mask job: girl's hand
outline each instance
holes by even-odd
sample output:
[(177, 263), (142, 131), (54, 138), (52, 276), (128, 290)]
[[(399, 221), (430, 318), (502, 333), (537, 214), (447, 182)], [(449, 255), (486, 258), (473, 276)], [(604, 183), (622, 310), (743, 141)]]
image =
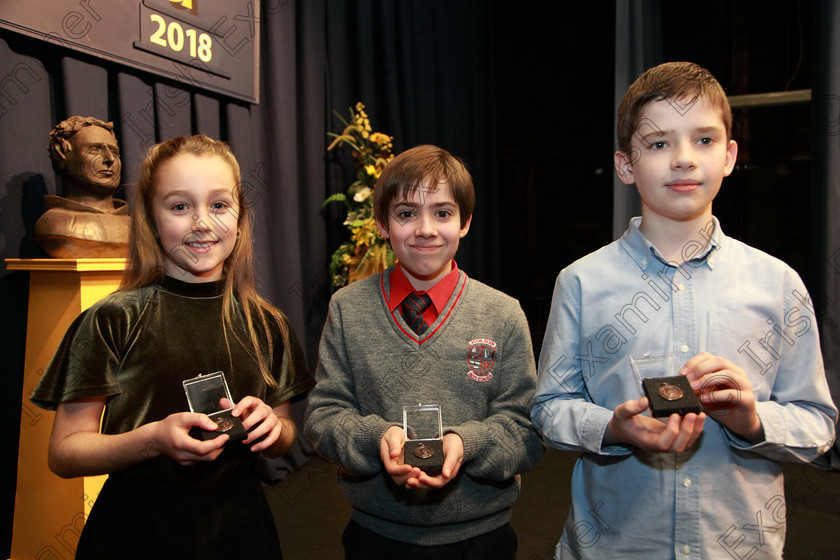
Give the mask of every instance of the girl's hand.
[(186, 467), (202, 461), (214, 461), (221, 453), (224, 445), (230, 438), (224, 434), (208, 441), (201, 441), (189, 436), (190, 427), (196, 426), (211, 431), (217, 429), (217, 424), (204, 414), (182, 412), (173, 414), (160, 421), (147, 423), (133, 430), (119, 434), (100, 434), (100, 423), (106, 401), (105, 397), (99, 397), (58, 404), (49, 447), (48, 459), (51, 470), (63, 478), (108, 474), (120, 471), (157, 456), (167, 455)]
[(249, 437), (242, 444), (253, 444), (250, 448), (252, 452), (263, 452), (267, 455), (277, 456), (288, 450), (297, 435), (289, 404), (285, 403), (275, 408), (271, 407), (255, 396), (246, 396), (233, 406), (231, 415), (240, 419)]
[(217, 425), (207, 415), (196, 413), (189, 413), (185, 412), (172, 414), (163, 420), (152, 424), (152, 449), (149, 450), (151, 456), (155, 452), (171, 457), (183, 466), (191, 466), (202, 461), (214, 461), (222, 452), (225, 444), (229, 439), (226, 433), (207, 441), (200, 441), (190, 436), (189, 431), (194, 426), (210, 431), (217, 430)]

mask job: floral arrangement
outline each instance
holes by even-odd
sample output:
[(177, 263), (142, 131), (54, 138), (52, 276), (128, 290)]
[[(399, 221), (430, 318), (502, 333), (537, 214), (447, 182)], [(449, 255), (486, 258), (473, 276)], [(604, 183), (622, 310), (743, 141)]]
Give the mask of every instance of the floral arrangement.
[(363, 104), (359, 102), (350, 112), (349, 122), (338, 115), (345, 127), (341, 134), (326, 133), (335, 140), (327, 147), (328, 151), (346, 144), (352, 149), (357, 171), (355, 180), (348, 188), (346, 193), (338, 193), (326, 198), (324, 205), (338, 201), (344, 202), (347, 208), (347, 217), (344, 223), (351, 233), (349, 241), (343, 242), (333, 254), (329, 266), (332, 291), (394, 265), (395, 258), (387, 241), (379, 235), (375, 221), (372, 197), (376, 182), (385, 166), (394, 158), (392, 137), (379, 132), (373, 132)]

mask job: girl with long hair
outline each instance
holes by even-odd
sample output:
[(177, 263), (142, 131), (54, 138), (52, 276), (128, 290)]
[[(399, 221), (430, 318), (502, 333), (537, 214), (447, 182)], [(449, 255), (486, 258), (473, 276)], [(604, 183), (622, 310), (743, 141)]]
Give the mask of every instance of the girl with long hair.
[[(288, 399), (312, 387), (300, 346), (285, 315), (257, 294), (254, 277), (251, 218), (241, 186), (239, 165), (227, 144), (199, 135), (170, 139), (151, 148), (141, 167), (135, 196), (127, 267), (119, 290), (82, 313), (72, 324), (32, 396), (34, 403), (57, 412), (49, 447), (49, 468), (62, 477), (110, 474), (91, 512), (79, 542), (76, 558), (281, 558), (274, 522), (254, 467), (259, 455), (275, 457), (287, 452), (298, 435)], [(220, 371), (224, 372), (233, 401), (221, 400), (244, 430), (243, 439), (234, 440), (206, 414), (190, 412), (182, 381)]]

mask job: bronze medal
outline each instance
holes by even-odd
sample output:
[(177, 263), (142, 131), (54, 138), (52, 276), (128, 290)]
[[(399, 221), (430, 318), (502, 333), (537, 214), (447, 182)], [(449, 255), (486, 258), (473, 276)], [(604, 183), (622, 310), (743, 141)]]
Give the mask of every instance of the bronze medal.
[(226, 432), (230, 430), (234, 426), (234, 422), (228, 418), (221, 417), (214, 419), (218, 426), (218, 432)]
[(426, 459), (430, 457), (434, 454), (434, 450), (432, 448), (425, 446), (422, 442), (415, 447), (414, 452), (415, 456), (422, 459)]
[(684, 394), (682, 389), (678, 386), (667, 383), (662, 383), (658, 390), (658, 394), (664, 399), (669, 401), (673, 401), (678, 400), (682, 398)]

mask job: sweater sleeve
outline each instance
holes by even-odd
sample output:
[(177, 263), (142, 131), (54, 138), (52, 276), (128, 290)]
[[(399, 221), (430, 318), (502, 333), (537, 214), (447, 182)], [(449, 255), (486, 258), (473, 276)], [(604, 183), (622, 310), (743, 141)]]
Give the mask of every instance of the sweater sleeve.
[(496, 481), (504, 481), (531, 468), (544, 454), (545, 449), (530, 420), (529, 409), (535, 390), (536, 377), (533, 351), (527, 321), (519, 305), (509, 316), (506, 328), (507, 335), (501, 348), (496, 366), (500, 377), (505, 378), (505, 385), (488, 405), (487, 417), (482, 421), (470, 421), (455, 427), (446, 427), (443, 431), (457, 433), (464, 442), (464, 471), (471, 476)]
[(379, 450), (380, 441), (389, 427), (394, 425), (376, 414), (362, 415), (358, 401), (352, 365), (347, 352), (340, 307), (332, 300), (330, 305), (319, 348), (319, 362), (315, 373), (316, 387), (309, 393), (307, 410), (304, 425), (304, 434), (312, 443), (317, 452), (344, 470), (357, 475), (373, 475), (382, 469)]

